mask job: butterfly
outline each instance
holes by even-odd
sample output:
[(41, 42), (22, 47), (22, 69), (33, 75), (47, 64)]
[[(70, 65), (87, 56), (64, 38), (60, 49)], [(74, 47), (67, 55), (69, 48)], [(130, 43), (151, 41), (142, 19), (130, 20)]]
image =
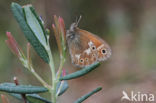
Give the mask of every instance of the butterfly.
[(81, 15), (79, 19), (77, 22), (72, 23), (69, 29), (68, 31), (67, 29), (66, 38), (68, 47), (72, 62), (75, 66), (81, 68), (86, 67), (97, 62), (103, 61), (108, 59), (111, 55), (111, 50), (109, 45), (102, 39), (96, 35), (85, 30), (78, 28), (78, 24), (81, 18)]

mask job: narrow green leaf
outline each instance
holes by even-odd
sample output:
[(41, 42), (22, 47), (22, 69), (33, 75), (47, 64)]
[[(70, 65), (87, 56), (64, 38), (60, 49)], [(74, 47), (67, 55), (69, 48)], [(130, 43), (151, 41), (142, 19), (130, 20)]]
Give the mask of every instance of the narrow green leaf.
[[(26, 94), (26, 98), (28, 102), (29, 101), (31, 103), (53, 103), (48, 100), (42, 97), (37, 94)], [(22, 96), (20, 94), (10, 93), (10, 95), (18, 99), (18, 100), (22, 100)]]
[(68, 83), (66, 82), (68, 81), (62, 81), (58, 83), (56, 91), (57, 91), (57, 95), (60, 96), (64, 93), (65, 93), (65, 92), (69, 87)]
[(11, 93), (27, 94), (40, 93), (49, 91), (48, 90), (48, 89), (44, 87), (37, 86), (25, 85), (16, 85), (13, 83), (4, 83), (0, 84), (0, 91)]
[(99, 87), (89, 93), (83, 96), (74, 102), (75, 103), (81, 103), (88, 98), (94, 94), (98, 92), (103, 88), (101, 87)]
[(48, 29), (45, 29), (43, 23), (44, 25), (44, 22), (41, 17), (39, 17), (35, 11), (36, 10), (32, 7), (30, 7), (31, 10), (34, 15), (38, 21), (42, 29), (44, 37), (45, 37), (46, 41), (47, 42), (48, 42), (47, 39), (48, 32), (47, 34), (46, 30)]
[(15, 3), (12, 3), (11, 6), (12, 12), (20, 27), (24, 33), (24, 34), (27, 39), (31, 44), (34, 48), (38, 55), (47, 63), (49, 63), (49, 57), (47, 52), (44, 46), (46, 46), (44, 45), (47, 44), (42, 42), (42, 44), (38, 38), (37, 36), (36, 38), (35, 31), (34, 33), (28, 24), (27, 24), (24, 12), (22, 8), (19, 4)]
[(100, 63), (95, 63), (82, 69), (78, 71), (67, 75), (63, 77), (60, 77), (61, 82), (63, 80), (68, 80), (80, 77), (90, 72), (100, 65)]
[[(35, 13), (35, 12), (33, 8), (32, 9), (32, 5), (25, 5), (27, 6), (23, 6), (23, 8), (25, 16), (26, 21), (29, 26), (35, 35), (42, 45), (44, 45), (45, 48), (47, 46), (46, 37), (43, 31), (44, 28), (41, 27), (41, 23), (39, 23), (39, 19), (37, 19), (38, 16), (33, 14)], [(33, 13), (32, 11), (33, 9)]]

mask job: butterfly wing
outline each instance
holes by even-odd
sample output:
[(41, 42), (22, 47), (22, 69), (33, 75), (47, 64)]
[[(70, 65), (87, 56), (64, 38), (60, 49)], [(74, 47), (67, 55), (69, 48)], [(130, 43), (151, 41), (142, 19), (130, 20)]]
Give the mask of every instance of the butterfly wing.
[(94, 34), (91, 33), (85, 30), (79, 29), (79, 33), (80, 31), (82, 36), (80, 37), (87, 37), (90, 41), (89, 42), (93, 44), (90, 48), (94, 49), (92, 48), (94, 47), (97, 54), (96, 53), (97, 59), (97, 61), (103, 61), (107, 59), (111, 56), (111, 50), (109, 45), (102, 39)]
[[(71, 55), (72, 63), (76, 65), (78, 67), (85, 67), (99, 61), (105, 60), (109, 57), (108, 53), (110, 52), (109, 47), (107, 44), (107, 43), (97, 36), (87, 31), (86, 31), (78, 28), (77, 27), (73, 33), (75, 33), (69, 38), (67, 38), (68, 45), (70, 54)], [(102, 54), (101, 50), (105, 50), (105, 52), (108, 52)]]

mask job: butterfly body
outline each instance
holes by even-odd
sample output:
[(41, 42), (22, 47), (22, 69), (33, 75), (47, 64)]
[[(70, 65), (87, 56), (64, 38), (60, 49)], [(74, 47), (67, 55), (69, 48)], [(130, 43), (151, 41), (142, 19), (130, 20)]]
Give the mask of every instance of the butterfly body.
[(78, 67), (82, 68), (90, 65), (96, 62), (104, 61), (105, 60), (110, 57), (111, 53), (111, 50), (108, 44), (103, 40), (99, 37), (94, 34), (91, 33), (85, 30), (80, 29), (77, 27), (77, 23), (73, 23), (70, 27), (70, 28), (67, 32), (66, 38), (70, 54), (72, 62), (72, 63)]

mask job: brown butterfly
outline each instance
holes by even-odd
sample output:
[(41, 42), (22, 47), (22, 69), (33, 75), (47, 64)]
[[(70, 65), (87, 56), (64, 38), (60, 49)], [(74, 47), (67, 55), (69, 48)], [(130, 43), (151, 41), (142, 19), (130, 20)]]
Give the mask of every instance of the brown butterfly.
[(72, 62), (72, 63), (78, 67), (82, 68), (88, 66), (97, 62), (103, 61), (109, 58), (111, 54), (111, 50), (108, 44), (103, 40), (99, 37), (94, 34), (91, 33), (85, 30), (80, 29), (77, 27), (79, 22), (81, 18), (81, 15), (79, 19), (77, 22), (71, 24), (70, 28), (67, 32), (66, 38), (70, 54)]

